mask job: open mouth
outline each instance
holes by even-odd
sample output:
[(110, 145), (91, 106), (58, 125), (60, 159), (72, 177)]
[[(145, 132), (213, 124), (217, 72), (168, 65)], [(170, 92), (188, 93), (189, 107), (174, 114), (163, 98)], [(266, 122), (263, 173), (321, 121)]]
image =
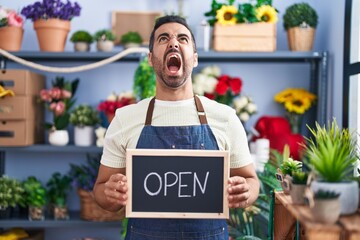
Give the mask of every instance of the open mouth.
[(167, 59), (167, 66), (168, 70), (172, 73), (177, 73), (179, 70), (181, 66), (181, 60), (179, 56), (180, 55), (174, 54), (170, 54), (168, 58)]

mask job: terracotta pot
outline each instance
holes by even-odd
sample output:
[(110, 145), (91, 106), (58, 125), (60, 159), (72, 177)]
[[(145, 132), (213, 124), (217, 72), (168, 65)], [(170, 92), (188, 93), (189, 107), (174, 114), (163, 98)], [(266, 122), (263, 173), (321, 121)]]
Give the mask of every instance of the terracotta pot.
[(300, 27), (294, 27), (296, 28), (291, 28), (287, 30), (287, 33), (289, 48), (292, 51), (311, 51), (313, 47), (313, 45), (315, 34), (315, 29), (310, 27), (304, 27), (306, 28)]
[(23, 32), (24, 32), (23, 28), (11, 26), (9, 27), (1, 27), (0, 30), (0, 48), (7, 51), (19, 51), (21, 48), (23, 36)]
[(70, 30), (70, 21), (63, 20), (57, 19), (48, 19), (46, 20), (42, 19), (34, 22), (34, 28), (37, 34), (39, 45), (41, 51), (59, 52), (63, 52), (64, 50), (68, 34)]

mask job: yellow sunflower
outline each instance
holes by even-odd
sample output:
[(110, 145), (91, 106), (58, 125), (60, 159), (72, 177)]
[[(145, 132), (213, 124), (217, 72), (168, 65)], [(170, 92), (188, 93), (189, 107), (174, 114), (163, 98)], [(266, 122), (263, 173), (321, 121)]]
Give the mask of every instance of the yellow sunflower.
[(263, 5), (256, 9), (256, 18), (261, 22), (276, 23), (278, 19), (276, 9), (269, 5)]
[(287, 101), (292, 98), (294, 93), (294, 89), (285, 89), (285, 90), (275, 95), (274, 100), (279, 103), (283, 103)]
[(296, 97), (284, 103), (284, 105), (285, 109), (289, 112), (294, 112), (298, 114), (304, 114), (311, 106), (311, 102), (308, 98)]
[(217, 9), (216, 16), (217, 22), (223, 25), (232, 25), (236, 24), (237, 19), (234, 16), (238, 11), (236, 7), (234, 6), (229, 6), (223, 5), (218, 11)]

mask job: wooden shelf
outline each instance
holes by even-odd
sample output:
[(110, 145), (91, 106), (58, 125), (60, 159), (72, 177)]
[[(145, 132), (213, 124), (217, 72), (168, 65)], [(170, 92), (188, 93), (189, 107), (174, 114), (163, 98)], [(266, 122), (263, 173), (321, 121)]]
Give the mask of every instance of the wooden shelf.
[(293, 204), (290, 196), (286, 195), (282, 192), (275, 192), (274, 224), (274, 239), (289, 239), (296, 235), (295, 232), (295, 227), (297, 222), (299, 223), (301, 228), (300, 239), (315, 240), (337, 240), (344, 239), (341, 237), (346, 235), (350, 240), (360, 239), (360, 208), (357, 213), (350, 215), (342, 215), (336, 224), (324, 224), (316, 222), (313, 217), (311, 209), (305, 205), (297, 205)]

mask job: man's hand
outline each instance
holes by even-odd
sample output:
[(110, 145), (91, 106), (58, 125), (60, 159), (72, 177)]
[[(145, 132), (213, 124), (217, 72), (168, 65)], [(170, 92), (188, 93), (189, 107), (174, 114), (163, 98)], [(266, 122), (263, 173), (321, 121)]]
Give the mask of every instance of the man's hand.
[(245, 208), (249, 206), (249, 201), (251, 194), (250, 190), (250, 186), (247, 182), (245, 178), (239, 176), (235, 176), (230, 178), (229, 177), (228, 198), (229, 208)]
[(111, 203), (115, 203), (113, 204), (125, 206), (128, 198), (127, 193), (128, 189), (127, 184), (127, 180), (126, 176), (120, 173), (118, 173), (110, 176), (109, 180), (105, 182), (104, 187), (104, 192), (106, 199)]

